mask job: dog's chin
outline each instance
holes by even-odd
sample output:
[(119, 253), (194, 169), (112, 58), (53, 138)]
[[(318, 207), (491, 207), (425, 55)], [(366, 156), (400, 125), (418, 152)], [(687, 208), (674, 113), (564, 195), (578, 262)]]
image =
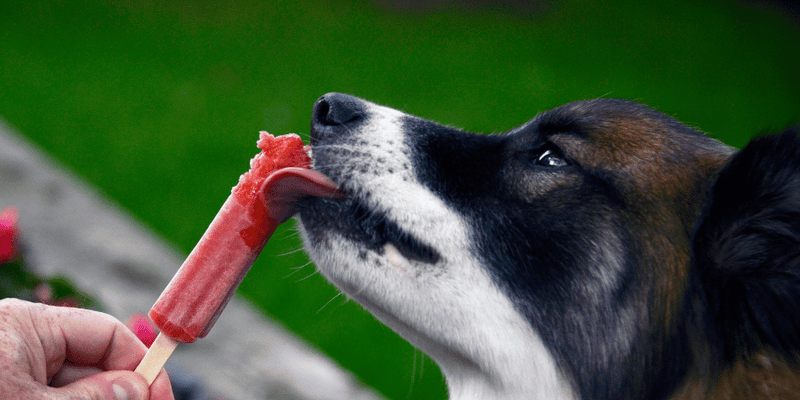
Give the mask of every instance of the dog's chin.
[[(446, 341), (439, 340), (437, 333), (429, 331), (424, 324), (415, 323), (414, 318), (409, 318), (411, 310), (400, 307), (396, 304), (386, 304), (384, 295), (376, 297), (363, 289), (341, 281), (329, 276), (331, 280), (346, 292), (350, 297), (361, 305), (380, 321), (388, 326), (411, 343), (436, 359), (449, 364), (457, 364), (476, 369), (476, 365), (465, 355), (460, 353), (457, 349), (449, 347)], [(403, 255), (395, 245), (387, 242), (379, 251), (383, 259), (379, 262), (388, 264), (400, 271), (409, 271), (414, 268), (411, 264), (412, 260)]]
[[(501, 395), (486, 398), (516, 398), (510, 395), (522, 382), (554, 395), (545, 398), (561, 398), (567, 391), (551, 357), (540, 339), (476, 260), (458, 232), (463, 227), (442, 225), (434, 234), (418, 230), (416, 236), (402, 229), (400, 224), (375, 211), (352, 214), (352, 207), (363, 207), (345, 199), (313, 199), (300, 208), (300, 226), (307, 251), (323, 275), (381, 321), (435, 360), (447, 377), (451, 394), (464, 390), (465, 396), (451, 398), (474, 398), (475, 393), (493, 393)], [(450, 241), (437, 239), (444, 232)], [(534, 369), (537, 379), (529, 379)]]
[[(322, 241), (311, 240), (306, 236), (307, 249), (323, 275), (352, 299), (357, 302), (379, 320), (415, 346), (431, 356), (441, 365), (457, 366), (461, 369), (480, 370), (473, 361), (455, 346), (448, 342), (440, 330), (431, 329), (430, 322), (436, 321), (443, 323), (439, 317), (432, 319), (429, 313), (436, 310), (420, 310), (419, 298), (415, 296), (409, 288), (418, 277), (412, 264), (418, 262), (408, 258), (402, 254), (395, 244), (387, 243), (378, 249), (371, 244), (354, 242), (332, 232)], [(321, 251), (313, 250), (320, 245), (326, 249)], [(347, 254), (357, 254), (357, 257), (341, 257)], [(343, 252), (337, 249), (351, 249)], [(417, 286), (417, 290), (424, 290)]]
[[(416, 297), (412, 294), (401, 301), (393, 300), (394, 295), (403, 293), (427, 280), (424, 276), (434, 271), (442, 258), (441, 253), (414, 235), (402, 229), (382, 212), (375, 210), (352, 198), (340, 199), (313, 198), (306, 201), (301, 208), (300, 217), (301, 229), (308, 252), (324, 276), (383, 322), (415, 345), (426, 350), (434, 351), (448, 348), (436, 339), (436, 335), (415, 322), (413, 304)], [(464, 358), (446, 349), (441, 356)]]

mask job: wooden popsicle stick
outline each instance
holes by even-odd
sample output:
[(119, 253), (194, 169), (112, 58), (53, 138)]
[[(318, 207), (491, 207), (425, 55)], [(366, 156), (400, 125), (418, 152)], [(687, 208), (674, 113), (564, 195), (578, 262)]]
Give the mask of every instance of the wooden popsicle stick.
[(134, 371), (139, 374), (147, 380), (148, 385), (152, 384), (155, 379), (169, 358), (179, 342), (169, 337), (162, 332), (160, 332), (142, 360)]

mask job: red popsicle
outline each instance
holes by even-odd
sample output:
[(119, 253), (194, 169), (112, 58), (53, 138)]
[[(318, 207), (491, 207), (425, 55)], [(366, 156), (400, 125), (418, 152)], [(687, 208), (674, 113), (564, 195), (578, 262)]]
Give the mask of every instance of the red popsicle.
[[(306, 154), (301, 138), (293, 134), (276, 137), (261, 131), (258, 146), (262, 151), (251, 160), (251, 170), (241, 176), (238, 183), (202, 237), (149, 312), (150, 317), (161, 332), (137, 370), (151, 383), (178, 342), (189, 343), (206, 336), (277, 226), (292, 215), (294, 202), (301, 196), (336, 196), (336, 185), (324, 176), (309, 169), (311, 158)], [(144, 366), (151, 352), (161, 353), (160, 360), (150, 367)]]

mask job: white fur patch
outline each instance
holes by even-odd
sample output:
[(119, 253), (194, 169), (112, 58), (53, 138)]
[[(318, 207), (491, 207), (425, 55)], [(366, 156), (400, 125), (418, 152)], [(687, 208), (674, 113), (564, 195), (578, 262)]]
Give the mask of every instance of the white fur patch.
[(404, 114), (396, 110), (367, 103), (368, 120), (343, 144), (348, 156), (335, 160), (353, 185), (347, 190), (370, 195), (361, 199), (364, 204), (383, 213), (399, 227), (435, 249), (442, 256), (435, 265), (406, 259), (391, 243), (377, 253), (334, 232), (329, 232), (324, 244), (312, 241), (303, 233), (307, 248), (314, 262), (325, 276), (385, 323), (437, 361), (446, 377), (452, 399), (569, 399), (574, 397), (569, 383), (565, 381), (549, 351), (525, 318), (517, 312), (510, 300), (493, 282), (486, 269), (474, 255), (469, 226), (463, 218), (417, 180), (411, 168), (410, 153), (400, 119)]

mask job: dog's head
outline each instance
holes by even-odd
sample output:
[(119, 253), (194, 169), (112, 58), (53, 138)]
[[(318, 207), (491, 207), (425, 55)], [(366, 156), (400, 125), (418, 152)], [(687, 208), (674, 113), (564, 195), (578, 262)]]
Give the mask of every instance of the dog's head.
[[(734, 150), (652, 109), (627, 101), (604, 99), (571, 103), (546, 113), (504, 134), (483, 135), (460, 131), (346, 95), (333, 93), (321, 97), (314, 106), (311, 134), (315, 169), (335, 181), (346, 198), (310, 198), (301, 206), (300, 217), (307, 249), (324, 275), (385, 323), (434, 358), (444, 370), (453, 398), (501, 396), (507, 398), (629, 397), (623, 393), (647, 396), (680, 383), (689, 368), (690, 348), (686, 342), (687, 294), (696, 292), (692, 270), (692, 236), (709, 189)], [(659, 374), (660, 383), (652, 384), (652, 374)]]

